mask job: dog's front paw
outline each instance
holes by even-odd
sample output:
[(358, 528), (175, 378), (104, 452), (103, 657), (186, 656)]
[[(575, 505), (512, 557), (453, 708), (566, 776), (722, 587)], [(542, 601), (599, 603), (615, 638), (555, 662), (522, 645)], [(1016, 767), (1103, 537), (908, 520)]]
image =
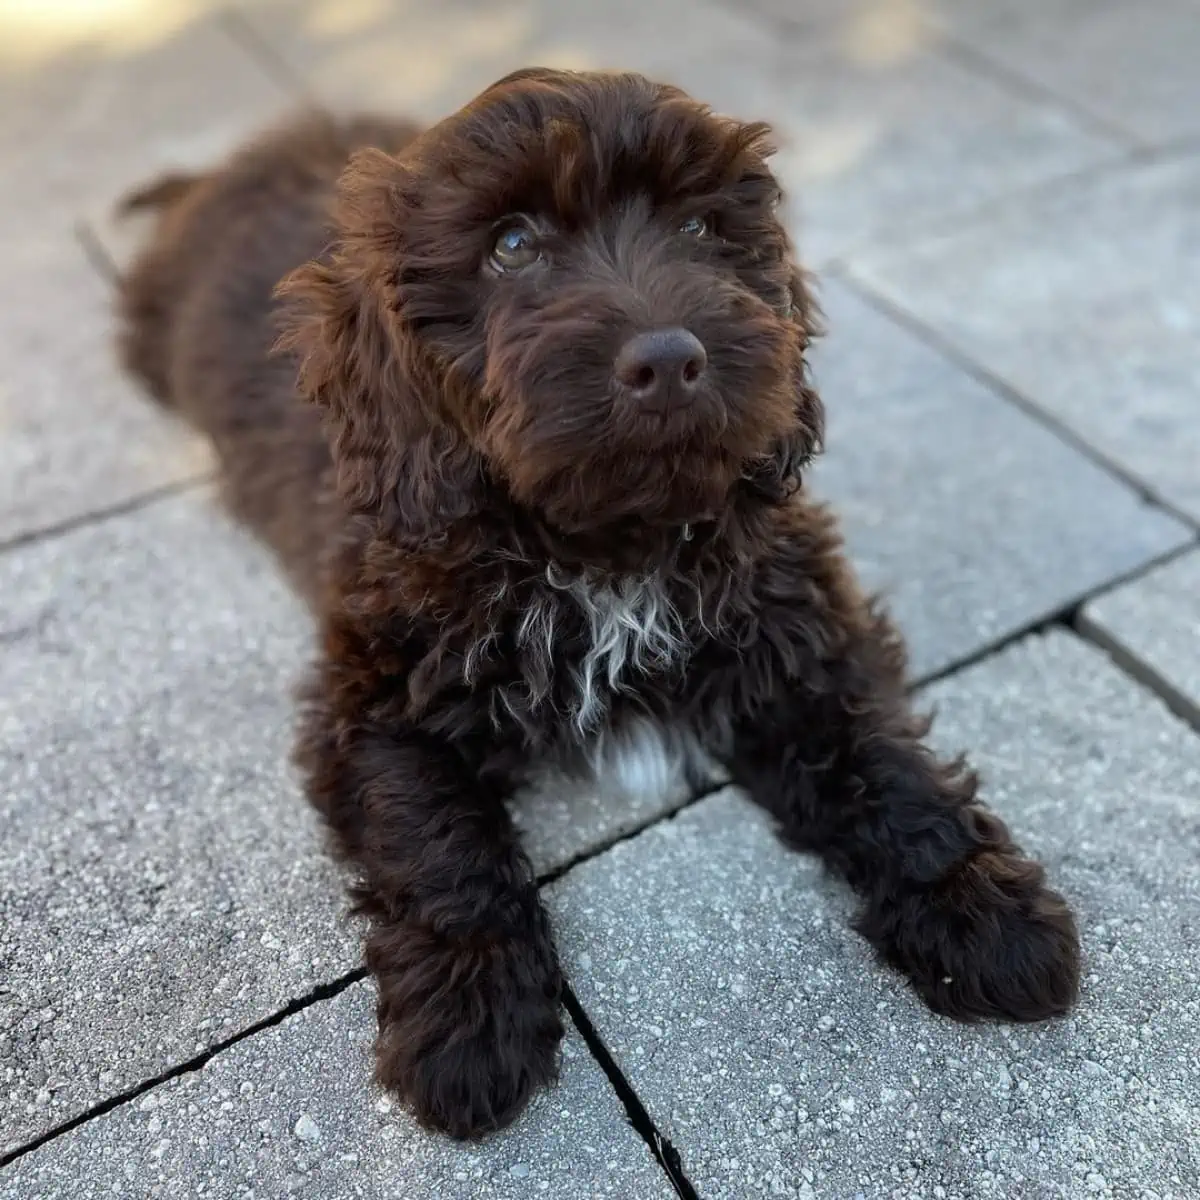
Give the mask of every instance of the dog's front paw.
[(909, 885), (875, 896), (857, 926), (888, 962), (908, 975), (919, 994), (933, 1010), (961, 1020), (994, 1019), (1029, 1022), (1064, 1014), (1077, 998), (1080, 964), (1079, 941), (1073, 916), (1062, 896), (1045, 886), (1042, 867), (1011, 850), (980, 853), (939, 884), (923, 887)]
[(564, 1032), (559, 1007), (561, 980), (552, 947), (515, 940), (451, 943), (419, 936), (405, 940), (402, 970), (395, 954), (379, 976), (379, 1036), (377, 1044), (377, 1077), (384, 1086), (398, 1094), (424, 1127), (462, 1139), (476, 1138), (509, 1125), (518, 1117), (534, 1093), (557, 1078), (558, 1048)]

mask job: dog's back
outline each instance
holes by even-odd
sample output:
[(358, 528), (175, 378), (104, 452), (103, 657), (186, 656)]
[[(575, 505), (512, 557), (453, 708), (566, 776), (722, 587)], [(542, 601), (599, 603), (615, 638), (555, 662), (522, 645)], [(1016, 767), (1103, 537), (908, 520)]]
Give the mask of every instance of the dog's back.
[(221, 166), (200, 175), (168, 175), (131, 194), (121, 203), (124, 211), (157, 210), (156, 226), (147, 244), (124, 277), (120, 286), (121, 352), (124, 363), (162, 404), (176, 411), (211, 438), (220, 460), (227, 498), (234, 511), (270, 543), (307, 593), (314, 587), (320, 542), (329, 531), (329, 456), (317, 415), (300, 402), (295, 391), (295, 362), (270, 353), (276, 337), (274, 289), (285, 273), (325, 251), (329, 205), (336, 180), (354, 148), (369, 145), (396, 152), (419, 132), (408, 123), (366, 119), (340, 124), (321, 116), (305, 116), (249, 145)]

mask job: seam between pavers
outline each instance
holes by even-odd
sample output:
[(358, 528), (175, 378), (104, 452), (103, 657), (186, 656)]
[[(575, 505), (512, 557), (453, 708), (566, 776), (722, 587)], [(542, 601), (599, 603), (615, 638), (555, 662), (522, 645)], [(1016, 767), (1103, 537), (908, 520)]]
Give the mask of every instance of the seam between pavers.
[(646, 1144), (681, 1200), (701, 1200), (696, 1190), (686, 1176), (679, 1153), (669, 1140), (662, 1135), (634, 1088), (616, 1063), (568, 982), (563, 983), (563, 1005), (594, 1059), (604, 1072), (613, 1090), (624, 1106), (631, 1125)]
[[(1131, 681), (1151, 692), (1200, 733), (1200, 710), (1145, 664), (1114, 642), (1089, 636), (1083, 627), (1082, 606), (1114, 585), (1106, 584), (1090, 590), (1083, 598), (1048, 617), (995, 642), (974, 655), (940, 671), (929, 673), (913, 682), (908, 689), (911, 695), (1003, 652), (1012, 644), (1060, 628), (1084, 642), (1107, 652), (1112, 661)], [(626, 1077), (568, 983), (564, 981), (563, 1004), (594, 1059), (605, 1072), (615, 1093), (625, 1106), (631, 1125), (646, 1143), (682, 1200), (702, 1200), (684, 1172), (681, 1154), (670, 1141), (664, 1138), (630, 1080)], [(576, 866), (653, 827), (672, 820), (721, 788), (715, 788), (644, 824), (641, 829), (611, 840), (608, 846), (578, 858), (547, 877), (548, 881), (560, 879)], [(1168, 561), (1196, 548), (1195, 541), (1160, 557)], [(1162, 565), (1161, 559), (1154, 565), (1148, 564), (1126, 576), (1129, 580)]]
[(744, 16), (752, 22), (764, 27), (768, 31), (787, 40), (798, 34), (816, 32), (824, 34), (831, 32), (832, 22), (829, 17), (818, 14), (801, 15), (780, 13), (769, 8), (760, 8), (756, 0), (740, 5), (734, 0), (716, 0), (719, 7), (738, 16)]
[(829, 275), (845, 285), (875, 310), (905, 330), (949, 363), (997, 396), (1020, 410), (1052, 433), (1061, 441), (1138, 495), (1145, 503), (1166, 513), (1195, 533), (1200, 531), (1200, 521), (1156, 491), (1152, 485), (1120, 464), (1079, 434), (1068, 424), (1003, 378), (978, 362), (967, 352), (895, 301), (879, 292), (858, 274), (852, 264), (827, 271)]
[(665, 811), (661, 811), (617, 834), (600, 842), (594, 847), (574, 855), (564, 863), (538, 876), (537, 884), (540, 889), (556, 882), (573, 869), (606, 853), (614, 847), (632, 839), (656, 825), (673, 819), (690, 807), (730, 786), (731, 781), (725, 780), (695, 792)]
[[(911, 695), (1002, 652), (1014, 643), (1056, 627), (1066, 629), (1085, 642), (1105, 651), (1124, 674), (1160, 698), (1172, 710), (1200, 733), (1200, 710), (1150, 667), (1082, 618), (1082, 605), (1116, 585), (1111, 583), (1094, 589), (1077, 602), (992, 643), (967, 658), (913, 680), (908, 689)], [(0, 1158), (0, 1170), (87, 1123), (133, 1101), (162, 1084), (204, 1068), (213, 1059), (231, 1047), (281, 1023), (316, 1004), (333, 998), (370, 975), (366, 967), (358, 967), (330, 982), (317, 986), (273, 1013), (189, 1059), (100, 1102)], [(680, 1153), (659, 1130), (636, 1091), (617, 1064), (567, 980), (563, 984), (563, 1006), (626, 1111), (631, 1126), (643, 1140), (681, 1200), (702, 1200), (684, 1172)], [(538, 889), (557, 881), (578, 866), (677, 816), (730, 785), (726, 783), (697, 793), (670, 812), (656, 816), (539, 877)], [(1126, 582), (1196, 548), (1194, 541), (1127, 575)]]
[(0, 539), (0, 555), (17, 550), (39, 542), (65, 536), (77, 530), (99, 524), (111, 519), (134, 513), (179, 496), (198, 491), (215, 481), (214, 473), (206, 472), (170, 482), (108, 506), (75, 515), (56, 523), (22, 532), (7, 539)]
[[(359, 967), (326, 984), (319, 985), (274, 1013), (197, 1055), (96, 1104), (1, 1157), (0, 1171), (97, 1118), (126, 1106), (157, 1087), (203, 1069), (220, 1054), (240, 1043), (278, 1025), (315, 1005), (332, 999), (370, 976), (365, 967)], [(630, 1126), (642, 1139), (681, 1200), (702, 1200), (684, 1173), (679, 1153), (657, 1128), (644, 1105), (609, 1053), (568, 982), (564, 980), (563, 1007), (625, 1110)]]
[(1053, 175), (1000, 191), (958, 211), (921, 217), (910, 224), (884, 225), (868, 231), (862, 237), (817, 265), (821, 274), (839, 275), (853, 269), (854, 260), (903, 245), (907, 249), (918, 249), (925, 241), (951, 233), (957, 234), (985, 224), (1004, 209), (1014, 204), (1024, 204), (1102, 179), (1108, 174), (1188, 156), (1197, 148), (1190, 141), (1132, 150), (1114, 146), (1110, 156), (1085, 163), (1063, 174)]
[(47, 1144), (87, 1123), (135, 1100), (149, 1091), (169, 1081), (203, 1069), (212, 1059), (227, 1049), (253, 1036), (277, 1025), (317, 1003), (334, 998), (356, 983), (366, 978), (368, 973), (365, 967), (359, 967), (328, 983), (316, 986), (303, 996), (293, 1000), (276, 1012), (216, 1044), (197, 1055), (96, 1104), (0, 1158), (0, 1170)]
[[(25, 530), (7, 537), (0, 537), (0, 554), (21, 549), (44, 540), (51, 540), (111, 519), (136, 512), (177, 496), (191, 492), (214, 482), (216, 475), (212, 470), (189, 474), (137, 493), (117, 502), (74, 514), (59, 521)], [(79, 248), (88, 267), (96, 272), (107, 285), (114, 289), (119, 279), (119, 271), (87, 221), (80, 219), (73, 223), (71, 236)], [(140, 403), (151, 403), (148, 398), (138, 396)]]
[(1148, 559), (1127, 571), (1111, 576), (1046, 613), (978, 646), (973, 650), (936, 669), (915, 677), (910, 686), (910, 692), (915, 693), (993, 657), (1017, 642), (1057, 626), (1074, 631), (1079, 612), (1085, 605), (1113, 588), (1127, 584), (1196, 550), (1200, 542), (1194, 536), (1182, 543)]
[[(1085, 104), (994, 58), (976, 46), (935, 14), (921, 13), (916, 16), (920, 24), (938, 39), (927, 48), (968, 72), (986, 77), (1015, 99), (1036, 102), (1069, 117), (1086, 132), (1126, 149), (1146, 149), (1152, 144), (1131, 129), (1097, 114)], [(762, 9), (752, 0), (745, 8), (734, 8), (739, 13), (744, 12), (753, 20), (786, 39), (798, 34), (818, 29), (830, 34), (837, 34), (836, 17), (791, 16)]]
[(231, 5), (227, 5), (217, 12), (218, 27), (254, 65), (264, 72), (268, 79), (286, 95), (294, 99), (307, 99), (311, 95), (306, 80), (263, 38), (259, 36), (257, 30), (240, 9)]
[(1046, 107), (1056, 109), (1088, 128), (1089, 132), (1129, 149), (1148, 149), (1154, 144), (1133, 130), (1096, 113), (1085, 104), (993, 57), (959, 33), (937, 21), (937, 27), (943, 39), (941, 44), (950, 58), (966, 69), (989, 79), (1017, 98), (1032, 96)]
[(1012, 205), (1026, 205), (1084, 185), (1104, 180), (1109, 175), (1183, 161), (1200, 155), (1200, 134), (1189, 134), (1161, 143), (1133, 148), (1114, 147), (1111, 155), (1082, 165), (1063, 174), (1051, 176), (998, 192), (960, 211), (920, 218), (912, 223), (880, 227), (869, 231), (845, 249), (816, 264), (821, 273), (841, 275), (854, 269), (855, 259), (882, 253), (902, 243), (906, 250), (920, 249), (923, 243), (950, 233), (955, 235), (979, 229)]
[[(79, 529), (88, 527), (151, 507), (159, 502), (200, 489), (216, 481), (216, 471), (210, 470), (191, 474), (145, 490), (118, 502), (76, 514), (57, 522), (27, 530), (7, 538), (0, 538), (0, 554), (20, 549), (35, 543), (67, 535)], [(87, 220), (81, 218), (74, 221), (70, 233), (87, 263), (112, 291), (111, 301), (114, 305), (121, 272)], [(136, 399), (141, 403), (153, 405), (149, 397), (139, 394)]]
[(1154, 667), (1084, 611), (1079, 611), (1071, 628), (1077, 637), (1101, 650), (1121, 672), (1162, 701), (1171, 712), (1196, 732), (1200, 734), (1200, 704), (1178, 688)]
[(114, 292), (120, 281), (120, 271), (89, 222), (81, 218), (74, 222), (72, 229), (72, 236), (81, 249), (87, 262)]
[(254, 62), (285, 92), (303, 103), (325, 111), (325, 107), (303, 72), (296, 71), (285, 55), (280, 54), (258, 27), (242, 10), (227, 7), (220, 15), (220, 22), (225, 31)]
[(1024, 205), (1087, 184), (1102, 180), (1108, 175), (1186, 160), (1200, 154), (1200, 134), (1189, 134), (1160, 143), (1132, 148), (1114, 146), (1110, 156), (1086, 163), (1063, 174), (1051, 176), (995, 193), (960, 211), (920, 218), (909, 225), (884, 226), (870, 231), (850, 246), (818, 264), (821, 273), (838, 274), (853, 270), (854, 259), (892, 249), (902, 242), (905, 249), (919, 249), (923, 242), (951, 233), (958, 234), (983, 226), (1006, 208), (1016, 204)]

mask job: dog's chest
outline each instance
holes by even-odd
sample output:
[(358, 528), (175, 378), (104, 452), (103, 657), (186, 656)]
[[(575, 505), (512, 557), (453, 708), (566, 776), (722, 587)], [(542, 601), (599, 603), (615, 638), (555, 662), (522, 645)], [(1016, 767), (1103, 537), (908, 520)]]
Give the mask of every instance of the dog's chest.
[(575, 577), (560, 579), (550, 572), (545, 586), (539, 588), (520, 614), (514, 637), (516, 675), (510, 684), (497, 689), (496, 703), (523, 724), (556, 725), (570, 740), (581, 742), (593, 737), (604, 727), (614, 697), (658, 675), (664, 675), (682, 666), (690, 648), (680, 616), (658, 578), (631, 578), (599, 583)]
[(553, 574), (522, 614), (515, 638), (520, 676), (509, 689), (497, 689), (499, 703), (534, 735), (528, 789), (551, 803), (566, 792), (573, 800), (563, 811), (571, 813), (582, 800), (610, 812), (650, 811), (680, 802), (727, 777), (691, 730), (628, 704), (615, 711), (614, 701), (622, 694), (648, 688), (685, 665), (691, 648), (683, 621), (658, 578), (637, 578), (596, 585), (577, 578), (559, 581)]
[(564, 824), (575, 830), (580, 824), (580, 806), (593, 808), (602, 825), (618, 813), (622, 822), (675, 806), (729, 779), (729, 774), (690, 729), (637, 715), (579, 742), (568, 755), (552, 754), (534, 763), (524, 792), (541, 829), (551, 814), (559, 813)]

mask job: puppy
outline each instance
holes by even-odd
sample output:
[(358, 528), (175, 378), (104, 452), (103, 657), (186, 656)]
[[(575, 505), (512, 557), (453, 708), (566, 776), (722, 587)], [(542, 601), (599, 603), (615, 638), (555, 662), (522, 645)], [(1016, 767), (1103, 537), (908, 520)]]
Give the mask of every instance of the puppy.
[(377, 1076), (429, 1127), (467, 1138), (507, 1125), (556, 1070), (562, 977), (549, 922), (505, 802), (550, 770), (609, 771), (628, 779), (637, 752), (700, 780), (722, 771), (772, 814), (788, 844), (817, 854), (861, 896), (857, 928), (934, 1010), (961, 1019), (1039, 1020), (1066, 1011), (1077, 993), (1078, 943), (1070, 910), (978, 797), (973, 773), (933, 755), (905, 693), (903, 644), (885, 615), (858, 590), (833, 519), (801, 486), (802, 471), (819, 448), (823, 409), (805, 371), (819, 313), (779, 218), (767, 127), (723, 118), (679, 91), (635, 75), (527, 70), (505, 77), (456, 114), (423, 133), (404, 123), (305, 119), (256, 143), (207, 176), (166, 179), (129, 200), (160, 209), (156, 234), (122, 284), (124, 358), (153, 394), (212, 436), (231, 508), (272, 546), (319, 616), (322, 648), (304, 695), (298, 758), (311, 797), (355, 873), (354, 898), (370, 922), (364, 954), (378, 986)]

